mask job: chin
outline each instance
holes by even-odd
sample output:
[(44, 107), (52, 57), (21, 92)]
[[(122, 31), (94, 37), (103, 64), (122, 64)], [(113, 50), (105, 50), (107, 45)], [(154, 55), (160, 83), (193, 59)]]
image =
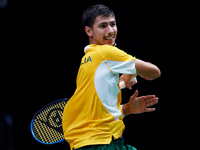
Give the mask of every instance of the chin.
[(105, 43), (105, 45), (109, 45), (113, 46), (115, 43), (116, 42), (112, 42), (110, 43)]

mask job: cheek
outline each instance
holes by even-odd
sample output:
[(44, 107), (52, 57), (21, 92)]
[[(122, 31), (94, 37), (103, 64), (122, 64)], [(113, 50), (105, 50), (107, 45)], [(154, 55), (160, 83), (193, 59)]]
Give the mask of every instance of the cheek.
[(99, 37), (99, 38), (103, 39), (105, 35), (105, 34), (102, 30), (101, 33), (100, 31), (98, 35)]
[(105, 44), (104, 41), (105, 31), (100, 29), (97, 29), (93, 31), (93, 37), (96, 42), (97, 43), (101, 44)]
[(96, 35), (95, 33), (96, 39), (97, 39), (101, 41), (105, 40), (104, 39), (104, 35), (105, 36), (104, 32), (99, 31)]
[(117, 35), (117, 27), (115, 27), (114, 30), (116, 37)]

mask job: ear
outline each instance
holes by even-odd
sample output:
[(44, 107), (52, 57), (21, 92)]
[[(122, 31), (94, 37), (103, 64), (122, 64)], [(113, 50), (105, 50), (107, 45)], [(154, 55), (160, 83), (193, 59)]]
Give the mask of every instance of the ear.
[(92, 29), (90, 27), (86, 26), (85, 25), (85, 29), (84, 27), (86, 33), (89, 37), (93, 36)]

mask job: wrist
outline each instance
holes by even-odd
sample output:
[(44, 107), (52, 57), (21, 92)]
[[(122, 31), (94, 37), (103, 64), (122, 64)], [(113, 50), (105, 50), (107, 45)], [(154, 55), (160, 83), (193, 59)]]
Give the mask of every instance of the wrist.
[(126, 116), (130, 114), (131, 114), (129, 104), (127, 103), (122, 106), (123, 115)]

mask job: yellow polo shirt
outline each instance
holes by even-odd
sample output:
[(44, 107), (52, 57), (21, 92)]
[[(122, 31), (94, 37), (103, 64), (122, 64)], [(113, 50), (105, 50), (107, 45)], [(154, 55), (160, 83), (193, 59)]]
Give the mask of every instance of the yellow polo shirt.
[(121, 50), (113, 46), (107, 45), (98, 45), (92, 44), (85, 47), (85, 56), (82, 58), (80, 66), (77, 77), (77, 86), (74, 95), (70, 99), (65, 108), (63, 114), (63, 120), (62, 124), (63, 128), (64, 136), (66, 140), (69, 144), (72, 149), (76, 149), (85, 146), (89, 145), (104, 144), (108, 144), (111, 142), (112, 138), (117, 139), (121, 136), (125, 128), (123, 121), (121, 106), (121, 91), (119, 87), (119, 74), (136, 74), (135, 63), (135, 58)]

